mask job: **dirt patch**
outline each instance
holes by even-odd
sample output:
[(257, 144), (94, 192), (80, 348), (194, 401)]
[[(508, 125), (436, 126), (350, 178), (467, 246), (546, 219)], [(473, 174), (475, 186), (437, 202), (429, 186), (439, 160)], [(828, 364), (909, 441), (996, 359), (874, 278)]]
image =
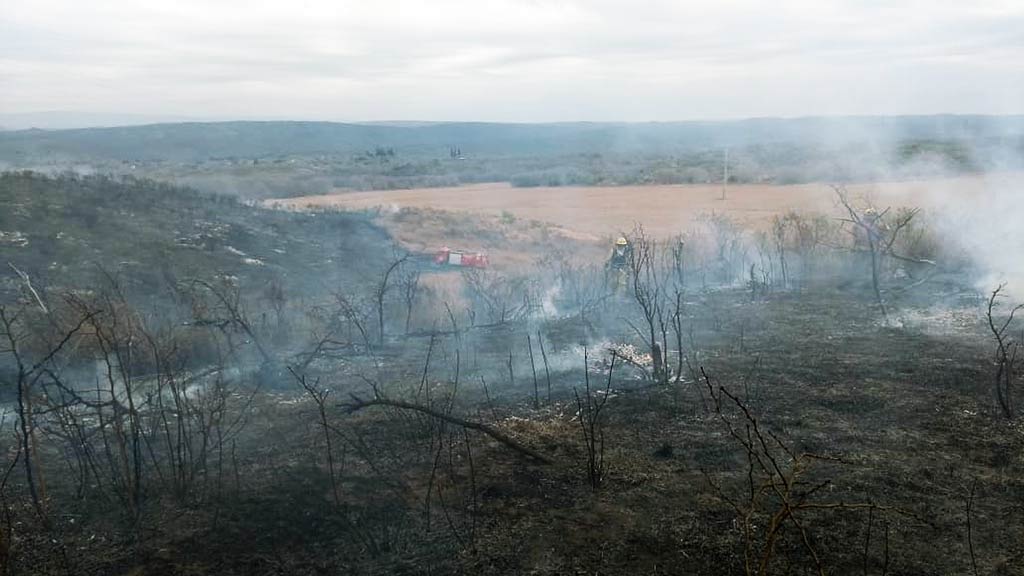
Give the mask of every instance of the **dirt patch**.
[(600, 261), (606, 254), (606, 245), (598, 236), (579, 232), (538, 220), (527, 220), (510, 214), (496, 215), (485, 213), (459, 213), (429, 208), (406, 207), (398, 210), (379, 210), (376, 220), (400, 245), (413, 252), (430, 254), (445, 246), (455, 249), (487, 253), (492, 268), (503, 271), (524, 271), (532, 269), (538, 260), (559, 251), (590, 261)]

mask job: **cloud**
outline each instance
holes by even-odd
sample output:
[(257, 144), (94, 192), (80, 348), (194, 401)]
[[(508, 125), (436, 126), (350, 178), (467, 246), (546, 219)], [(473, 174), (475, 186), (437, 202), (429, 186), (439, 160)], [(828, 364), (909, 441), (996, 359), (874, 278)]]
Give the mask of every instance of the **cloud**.
[(214, 118), (263, 117), (356, 120), (409, 118), (463, 120), (660, 120), (780, 115), (929, 113), (942, 112), (1024, 113), (1024, 7), (1018, 2), (985, 1), (969, 3), (792, 1), (773, 3), (730, 0), (716, 3), (636, 0), (627, 3), (604, 0), (413, 0), (253, 2), (249, 1), (7, 0), (0, 20), (0, 109), (7, 113), (46, 110), (174, 114)]

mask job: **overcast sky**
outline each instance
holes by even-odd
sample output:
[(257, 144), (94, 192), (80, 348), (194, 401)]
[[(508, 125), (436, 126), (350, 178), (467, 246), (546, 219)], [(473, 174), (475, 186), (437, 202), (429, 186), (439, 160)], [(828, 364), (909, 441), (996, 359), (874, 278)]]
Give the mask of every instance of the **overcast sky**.
[(298, 0), (269, 2), (224, 0), (0, 0), (0, 114), (58, 111), (192, 117), (203, 119), (276, 118), (355, 121), (400, 119), (516, 121), (621, 120), (671, 120), (848, 114), (1024, 113), (1024, 0), (831, 1), (513, 0)]

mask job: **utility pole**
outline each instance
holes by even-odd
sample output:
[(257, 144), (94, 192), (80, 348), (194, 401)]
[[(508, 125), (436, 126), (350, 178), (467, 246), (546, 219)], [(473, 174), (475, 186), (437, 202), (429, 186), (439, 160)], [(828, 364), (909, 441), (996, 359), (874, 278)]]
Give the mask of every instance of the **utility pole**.
[(726, 196), (728, 180), (728, 174), (729, 152), (728, 148), (724, 149), (723, 170), (723, 176), (722, 183), (721, 196), (720, 200), (726, 200)]

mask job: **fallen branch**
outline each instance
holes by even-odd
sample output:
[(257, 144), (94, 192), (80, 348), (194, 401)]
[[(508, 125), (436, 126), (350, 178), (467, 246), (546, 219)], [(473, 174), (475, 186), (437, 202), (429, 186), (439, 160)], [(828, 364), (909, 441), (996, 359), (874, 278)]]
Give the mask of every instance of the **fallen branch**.
[(524, 445), (497, 429), (484, 423), (470, 421), (462, 419), (426, 406), (409, 402), (378, 397), (370, 400), (364, 400), (353, 395), (351, 402), (338, 405), (351, 413), (371, 406), (386, 406), (423, 413), (436, 419), (468, 429), (478, 431), (528, 457), (544, 464), (553, 464), (553, 460), (542, 454)]
[(49, 314), (49, 310), (32, 284), (29, 275), (18, 268), (13, 263), (8, 262), (9, 267), (21, 278), (27, 290), (29, 291), (44, 314)]

